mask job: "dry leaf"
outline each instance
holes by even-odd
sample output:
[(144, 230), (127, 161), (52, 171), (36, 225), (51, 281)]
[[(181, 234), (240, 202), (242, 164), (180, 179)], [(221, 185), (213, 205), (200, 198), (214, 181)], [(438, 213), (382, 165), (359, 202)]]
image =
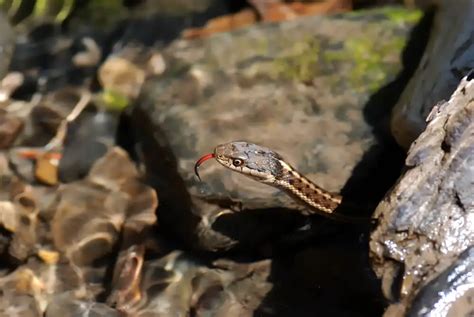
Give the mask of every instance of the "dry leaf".
[(184, 30), (181, 36), (186, 39), (200, 38), (204, 37), (209, 36), (215, 33), (230, 31), (238, 28), (254, 24), (257, 20), (257, 17), (254, 11), (250, 9), (246, 9), (234, 14), (226, 15), (209, 20), (204, 27), (200, 28), (192, 28)]

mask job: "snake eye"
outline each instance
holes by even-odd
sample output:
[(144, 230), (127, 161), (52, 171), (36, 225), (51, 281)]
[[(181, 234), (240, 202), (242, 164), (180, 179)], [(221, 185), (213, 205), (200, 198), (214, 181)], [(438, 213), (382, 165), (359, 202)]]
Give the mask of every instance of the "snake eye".
[(232, 163), (235, 167), (239, 167), (239, 166), (243, 165), (244, 161), (243, 163), (243, 160), (239, 159), (234, 159), (233, 158)]

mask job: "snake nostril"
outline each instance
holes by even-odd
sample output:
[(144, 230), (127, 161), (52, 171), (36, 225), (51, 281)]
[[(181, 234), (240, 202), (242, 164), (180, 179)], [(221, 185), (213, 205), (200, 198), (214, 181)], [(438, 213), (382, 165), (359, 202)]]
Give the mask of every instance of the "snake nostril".
[(226, 146), (224, 145), (220, 145), (216, 146), (214, 150), (214, 154), (219, 157), (223, 156), (224, 152), (225, 152)]

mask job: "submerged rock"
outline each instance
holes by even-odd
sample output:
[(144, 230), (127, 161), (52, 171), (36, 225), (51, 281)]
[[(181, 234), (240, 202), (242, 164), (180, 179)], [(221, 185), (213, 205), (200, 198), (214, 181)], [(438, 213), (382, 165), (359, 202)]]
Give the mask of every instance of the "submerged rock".
[(6, 113), (0, 109), (0, 149), (4, 149), (8, 148), (13, 144), (15, 140), (22, 130), (23, 126), (23, 121), (17, 117), (11, 116)]
[(111, 306), (116, 307), (118, 310), (125, 311), (129, 309), (139, 301), (142, 297), (142, 292), (140, 288), (142, 277), (142, 273), (145, 251), (145, 247), (142, 245), (134, 245), (124, 250), (122, 250), (118, 257), (114, 268), (114, 272), (111, 287), (112, 290), (106, 302)]
[(86, 286), (81, 283), (81, 279), (77, 272), (70, 265), (62, 263), (53, 265), (42, 263), (32, 258), (28, 263), (20, 267), (11, 273), (1, 278), (0, 279), (0, 287), (2, 290), (2, 295), (0, 298), (0, 315), (4, 316), (43, 316), (43, 313), (54, 295), (65, 292), (78, 290)]
[[(390, 104), (399, 91), (387, 87), (402, 69), (400, 56), (412, 28), (421, 16), (420, 12), (392, 8), (324, 17), (312, 17), (279, 24), (265, 24), (196, 41), (175, 41), (162, 52), (167, 66), (164, 74), (145, 83), (141, 98), (133, 110), (134, 129), (139, 140), (139, 150), (164, 202), (159, 212), (160, 221), (166, 228), (197, 247), (210, 250), (230, 248), (239, 242), (254, 245), (272, 232), (284, 230), (288, 223), (298, 223), (291, 214), (272, 212), (265, 217), (254, 212), (243, 222), (244, 214), (235, 211), (269, 208), (295, 208), (295, 203), (281, 192), (210, 163), (201, 169), (204, 182), (200, 183), (193, 173), (193, 164), (199, 156), (210, 151), (219, 143), (243, 139), (275, 149), (304, 174), (329, 190), (338, 191), (361, 200), (379, 199), (394, 179), (401, 156), (391, 139), (385, 134)], [(387, 175), (386, 165), (394, 165), (393, 175)]]
[(270, 272), (271, 262), (267, 260), (253, 263), (237, 263), (229, 260), (224, 263), (211, 263), (180, 251), (174, 251), (161, 258), (143, 261), (143, 251), (140, 246), (135, 246), (123, 252), (115, 268), (112, 290), (108, 302), (126, 315), (135, 316), (186, 316), (190, 314), (194, 316), (251, 316), (271, 288), (271, 283), (266, 281)]
[(56, 295), (49, 305), (45, 313), (45, 317), (98, 317), (102, 316), (113, 317), (121, 317), (124, 315), (119, 312), (102, 303), (91, 301), (76, 299), (68, 294)]
[(91, 168), (96, 161), (107, 153), (115, 144), (115, 138), (120, 114), (101, 110), (96, 113), (88, 113), (83, 115), (74, 122), (68, 125), (68, 130), (62, 158), (59, 164), (59, 176), (62, 182), (70, 182), (82, 179), (89, 173)]
[(4, 231), (10, 235), (6, 236), (8, 246), (2, 247), (2, 256), (8, 251), (7, 261), (1, 266), (9, 269), (0, 279), (0, 288), (3, 292), (0, 298), (0, 315), (17, 316), (62, 316), (102, 316), (106, 314), (121, 315), (105, 304), (96, 302), (100, 293), (109, 289), (105, 271), (113, 266), (115, 252), (134, 244), (148, 234), (156, 222), (155, 210), (158, 204), (156, 192), (139, 180), (140, 174), (125, 152), (119, 148), (111, 148), (108, 153), (94, 164), (86, 178), (69, 184), (61, 184), (55, 188), (36, 185), (29, 185), (20, 180), (8, 169), (6, 157), (0, 155), (0, 177), (2, 184), (0, 195), (0, 225), (6, 230), (2, 230), (2, 244)]
[(56, 248), (64, 253), (74, 263), (78, 265), (88, 265), (110, 253), (116, 246), (119, 238), (122, 234), (124, 240), (122, 244), (130, 244), (141, 234), (145, 233), (156, 221), (155, 210), (158, 203), (155, 191), (139, 181), (138, 172), (124, 151), (119, 148), (112, 148), (106, 155), (95, 163), (86, 179), (63, 185), (60, 190), (57, 208), (51, 223), (53, 240)]

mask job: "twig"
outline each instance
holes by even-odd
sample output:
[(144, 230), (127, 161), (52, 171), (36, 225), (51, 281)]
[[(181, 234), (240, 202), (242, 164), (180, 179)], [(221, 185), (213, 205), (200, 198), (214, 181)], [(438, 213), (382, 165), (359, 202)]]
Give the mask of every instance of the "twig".
[(62, 120), (59, 126), (56, 134), (44, 147), (46, 151), (50, 151), (57, 150), (63, 146), (65, 139), (67, 131), (68, 124), (76, 119), (82, 112), (90, 102), (92, 98), (91, 92), (87, 91), (82, 91), (80, 99), (66, 118)]

